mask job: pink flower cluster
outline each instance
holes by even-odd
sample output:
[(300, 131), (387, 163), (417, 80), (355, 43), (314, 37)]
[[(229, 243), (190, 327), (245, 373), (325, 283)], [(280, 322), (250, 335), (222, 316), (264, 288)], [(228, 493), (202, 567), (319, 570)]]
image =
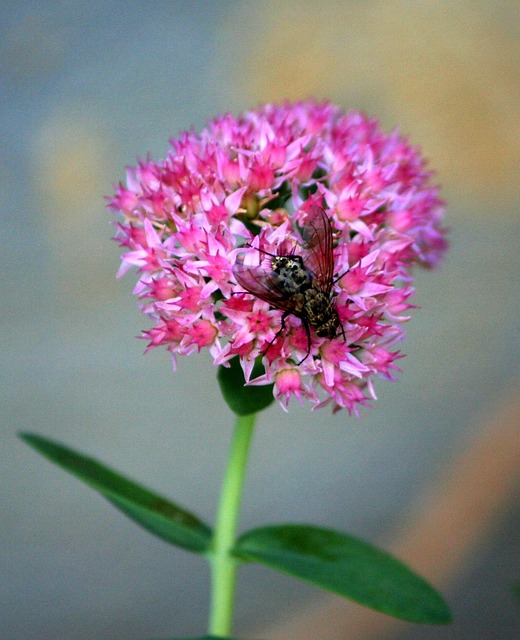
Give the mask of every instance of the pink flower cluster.
[[(441, 224), (443, 204), (418, 151), (396, 132), (384, 135), (376, 121), (356, 112), (345, 113), (332, 104), (309, 101), (279, 106), (267, 105), (235, 117), (228, 114), (214, 120), (199, 134), (187, 131), (173, 141), (166, 159), (157, 163), (147, 159), (127, 170), (126, 185), (120, 184), (108, 207), (123, 214), (116, 237), (125, 249), (119, 276), (136, 266), (139, 276), (135, 292), (142, 302), (142, 311), (153, 319), (154, 326), (144, 333), (150, 347), (165, 346), (174, 355), (188, 355), (207, 346), (215, 365), (224, 365), (238, 355), (247, 384), (274, 384), (274, 394), (285, 409), (291, 397), (305, 398), (318, 407), (328, 403), (353, 413), (375, 396), (372, 383), (373, 374), (393, 379), (399, 353), (393, 347), (402, 337), (412, 291), (410, 269), (416, 262), (430, 268), (440, 261), (447, 245)], [(311, 206), (323, 208), (330, 220), (333, 235), (334, 275), (331, 298), (341, 326), (334, 339), (320, 337), (295, 313), (286, 313), (282, 332), (282, 309), (250, 293), (238, 284), (232, 272), (237, 261), (253, 265), (277, 255), (299, 255), (302, 245), (301, 230)], [(252, 380), (255, 359), (262, 358), (265, 372)]]

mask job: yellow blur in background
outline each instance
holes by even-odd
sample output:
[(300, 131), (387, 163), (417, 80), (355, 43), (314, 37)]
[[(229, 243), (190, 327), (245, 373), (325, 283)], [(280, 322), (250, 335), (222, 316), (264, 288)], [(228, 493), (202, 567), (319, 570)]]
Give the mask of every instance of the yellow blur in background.
[(520, 12), (518, 2), (448, 2), (424, 1), (412, 3), (406, 1), (342, 2), (273, 2), (239, 3), (222, 28), (219, 50), (227, 61), (228, 80), (239, 90), (234, 92), (251, 103), (300, 99), (307, 96), (326, 97), (346, 107), (353, 106), (375, 112), (389, 128), (397, 126), (420, 144), (439, 176), (441, 183), (475, 205), (499, 206), (517, 197), (520, 174), (520, 119), (517, 114), (520, 103), (520, 48), (518, 43)]

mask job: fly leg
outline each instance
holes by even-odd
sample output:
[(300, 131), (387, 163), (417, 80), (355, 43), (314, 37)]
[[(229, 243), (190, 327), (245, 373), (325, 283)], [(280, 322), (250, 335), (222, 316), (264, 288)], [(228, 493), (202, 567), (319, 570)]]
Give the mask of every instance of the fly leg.
[(292, 312), (289, 311), (285, 311), (281, 319), (281, 327), (276, 333), (274, 337), (269, 343), (265, 349), (262, 353), (262, 355), (266, 355), (269, 350), (271, 347), (275, 342), (279, 336), (285, 329), (285, 320), (287, 316)]
[[(266, 355), (266, 354), (282, 332), (285, 331), (286, 326), (285, 323), (286, 318), (293, 312), (287, 309), (282, 316), (281, 321), (281, 326), (273, 338), (262, 353), (262, 355)], [(306, 334), (307, 340), (307, 353), (301, 361), (297, 363), (297, 366), (301, 365), (305, 360), (309, 357), (311, 349), (311, 336), (309, 324), (305, 318), (301, 318), (304, 329)]]
[(307, 339), (307, 352), (305, 356), (301, 361), (297, 363), (298, 366), (302, 364), (308, 357), (310, 355), (311, 345), (311, 338), (309, 325), (305, 318), (302, 318), (302, 323), (306, 333)]

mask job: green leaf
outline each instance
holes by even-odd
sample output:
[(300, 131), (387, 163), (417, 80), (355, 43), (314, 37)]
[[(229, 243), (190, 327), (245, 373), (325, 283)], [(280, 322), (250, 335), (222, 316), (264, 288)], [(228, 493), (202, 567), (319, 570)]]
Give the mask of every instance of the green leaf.
[(516, 601), (516, 603), (520, 605), (520, 582), (517, 582), (512, 585), (512, 593)]
[(205, 637), (189, 638), (175, 638), (153, 639), (156, 640), (239, 640), (237, 639), (229, 638), (220, 636), (216, 637), (217, 636), (203, 636)]
[[(230, 409), (237, 415), (242, 416), (250, 415), (259, 412), (271, 404), (274, 400), (273, 391), (273, 384), (258, 386), (245, 386), (245, 381), (242, 369), (238, 357), (234, 357), (230, 362), (230, 367), (220, 366), (218, 372), (218, 379), (223, 396)], [(252, 379), (263, 374), (264, 370), (263, 365), (258, 360), (253, 368)]]
[(419, 623), (444, 624), (451, 621), (451, 613), (440, 595), (423, 579), (415, 574), (403, 564), (388, 554), (362, 541), (339, 532), (306, 525), (282, 525), (258, 528), (241, 536), (233, 550), (233, 555), (241, 559), (259, 562), (272, 568), (310, 582), (327, 590), (351, 599), (361, 604), (400, 619)]
[(84, 456), (53, 440), (34, 434), (24, 433), (19, 436), (33, 448), (56, 464), (75, 476), (100, 493), (130, 518), (157, 536), (170, 543), (198, 553), (205, 553), (209, 547), (212, 533), (210, 528), (195, 516), (176, 504), (123, 476), (91, 458)]

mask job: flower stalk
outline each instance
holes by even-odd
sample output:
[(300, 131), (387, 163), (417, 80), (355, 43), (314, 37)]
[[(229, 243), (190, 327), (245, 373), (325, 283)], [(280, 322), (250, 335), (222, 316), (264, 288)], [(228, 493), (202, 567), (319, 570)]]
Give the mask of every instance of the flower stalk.
[(211, 603), (208, 632), (211, 636), (227, 636), (231, 633), (232, 627), (235, 597), (236, 574), (238, 566), (238, 561), (232, 557), (230, 551), (234, 546), (249, 450), (256, 418), (256, 413), (245, 416), (238, 416), (236, 422), (229, 453), (228, 463), (222, 486), (210, 559), (212, 573), (211, 596)]

